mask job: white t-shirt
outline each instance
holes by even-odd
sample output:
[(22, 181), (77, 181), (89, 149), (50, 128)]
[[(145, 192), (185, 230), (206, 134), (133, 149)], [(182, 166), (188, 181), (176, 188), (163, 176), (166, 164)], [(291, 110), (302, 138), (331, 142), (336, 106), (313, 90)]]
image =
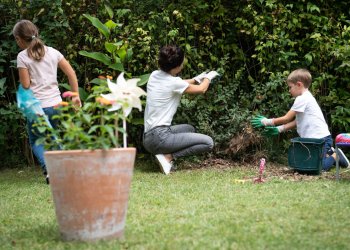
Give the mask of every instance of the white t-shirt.
[(57, 104), (62, 101), (59, 90), (58, 86), (57, 75), (57, 70), (59, 61), (63, 59), (64, 57), (60, 52), (53, 48), (45, 46), (45, 55), (40, 61), (36, 61), (29, 57), (26, 49), (20, 52), (17, 57), (17, 68), (24, 68), (28, 69), (29, 74), (31, 83), (30, 84), (30, 88), (33, 92), (35, 97), (40, 101), (42, 108), (51, 107)]
[(175, 77), (165, 72), (160, 70), (156, 70), (151, 73), (147, 86), (147, 95), (145, 112), (144, 116), (145, 126), (145, 133), (156, 126), (171, 125), (173, 117), (177, 110), (182, 94), (187, 88), (190, 84), (179, 77)]
[(309, 91), (305, 91), (304, 93), (296, 98), (293, 105), (290, 109), (296, 112), (296, 119), (297, 131), (300, 137), (307, 138), (316, 138), (320, 139), (330, 135), (329, 129), (322, 112), (316, 100)]

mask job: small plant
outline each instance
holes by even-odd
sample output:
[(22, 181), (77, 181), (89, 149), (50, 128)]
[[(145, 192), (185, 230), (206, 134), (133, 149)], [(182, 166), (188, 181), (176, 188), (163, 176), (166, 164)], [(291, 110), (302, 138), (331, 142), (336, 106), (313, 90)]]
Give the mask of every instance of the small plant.
[[(101, 52), (97, 52), (79, 51), (80, 55), (91, 58), (98, 61), (102, 63), (110, 70), (114, 70), (123, 72), (124, 70), (123, 62), (127, 61), (131, 58), (132, 54), (132, 48), (128, 48), (128, 43), (124, 41), (112, 36), (113, 32), (118, 33), (119, 29), (123, 24), (116, 23), (112, 20), (107, 21), (106, 23), (102, 23), (99, 19), (88, 14), (83, 14), (83, 16), (89, 20), (93, 26), (97, 28), (104, 39), (91, 37), (87, 34), (86, 37), (87, 41), (93, 41), (101, 43), (104, 48), (106, 53)], [(113, 18), (113, 13), (112, 11), (110, 17)]]
[[(109, 19), (104, 23), (96, 17), (86, 14), (82, 16), (89, 20), (92, 25), (98, 30), (98, 35), (91, 35), (85, 34), (85, 41), (93, 46), (97, 51), (90, 52), (85, 50), (79, 51), (79, 54), (83, 56), (94, 60), (99, 63), (99, 67), (95, 68), (94, 71), (97, 71), (101, 74), (111, 74), (115, 76), (117, 72), (125, 72), (125, 75), (130, 77), (131, 73), (128, 73), (127, 67), (125, 68), (130, 63), (133, 56), (133, 48), (130, 44), (130, 38), (122, 36), (123, 32), (122, 28), (124, 23), (115, 22), (111, 19), (115, 16), (113, 12), (106, 4), (105, 7), (109, 15)], [(146, 84), (150, 74), (146, 73), (139, 76), (140, 79), (139, 86)]]
[[(71, 92), (66, 92), (61, 96), (69, 100), (63, 102), (57, 107), (60, 111), (59, 115), (54, 116), (59, 122), (58, 128), (50, 128), (43, 118), (37, 125), (40, 132), (47, 135), (43, 138), (39, 139), (36, 143), (44, 143), (47, 149), (61, 149), (65, 150), (82, 149), (106, 149), (119, 147), (121, 139), (119, 135), (123, 134), (123, 146), (127, 148), (127, 135), (126, 126), (127, 118), (134, 107), (138, 108), (141, 112), (142, 108), (140, 97), (147, 94), (141, 88), (137, 86), (138, 78), (125, 80), (123, 72), (118, 76), (116, 85), (109, 79), (100, 79), (101, 84), (93, 87), (91, 93), (82, 107), (77, 107), (70, 103), (70, 98), (77, 93)], [(121, 120), (123, 125), (119, 126)], [(104, 94), (109, 91), (111, 93)]]

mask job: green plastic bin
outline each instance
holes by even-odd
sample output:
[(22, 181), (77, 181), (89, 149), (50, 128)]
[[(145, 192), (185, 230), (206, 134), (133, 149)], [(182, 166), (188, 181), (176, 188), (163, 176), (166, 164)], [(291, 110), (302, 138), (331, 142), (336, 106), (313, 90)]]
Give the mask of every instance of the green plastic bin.
[(321, 173), (322, 169), (323, 150), (325, 141), (324, 139), (306, 138), (301, 138), (300, 137), (291, 139), (291, 144), (288, 150), (288, 164), (290, 168), (295, 170), (298, 172), (303, 174), (318, 175)]

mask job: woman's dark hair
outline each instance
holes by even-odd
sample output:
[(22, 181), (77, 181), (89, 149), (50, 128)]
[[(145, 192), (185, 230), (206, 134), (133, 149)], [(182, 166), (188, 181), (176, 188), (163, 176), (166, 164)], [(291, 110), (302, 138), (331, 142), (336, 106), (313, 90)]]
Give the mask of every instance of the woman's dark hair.
[(16, 24), (13, 29), (13, 35), (20, 38), (25, 42), (28, 44), (27, 50), (28, 52), (29, 57), (35, 60), (39, 61), (44, 57), (45, 53), (44, 43), (42, 41), (39, 37), (39, 31), (38, 29), (31, 21), (27, 20), (22, 20), (17, 23)]
[(182, 49), (174, 45), (166, 45), (168, 46), (163, 46), (160, 50), (159, 55), (158, 62), (160, 69), (166, 72), (168, 72), (173, 69), (179, 66), (183, 63), (184, 59), (184, 53)]

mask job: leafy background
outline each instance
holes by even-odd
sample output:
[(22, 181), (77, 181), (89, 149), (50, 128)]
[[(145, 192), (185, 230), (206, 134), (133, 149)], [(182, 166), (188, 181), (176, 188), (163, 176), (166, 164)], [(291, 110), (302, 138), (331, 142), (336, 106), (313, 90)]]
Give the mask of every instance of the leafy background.
[[(39, 27), (41, 36), (47, 45), (55, 47), (63, 53), (77, 72), (81, 93), (89, 93), (94, 85), (94, 79), (99, 75), (107, 75), (118, 76), (119, 70), (113, 70), (101, 62), (82, 55), (79, 51), (106, 53), (104, 46), (106, 39), (83, 14), (95, 17), (103, 23), (113, 20), (118, 25), (108, 39), (111, 42), (121, 42), (127, 49), (127, 55), (118, 55), (125, 71), (131, 76), (138, 76), (150, 73), (157, 68), (157, 54), (162, 44), (179, 44), (186, 51), (186, 65), (181, 75), (186, 79), (206, 70), (217, 69), (223, 76), (213, 84), (205, 96), (184, 96), (175, 119), (176, 123), (185, 122), (193, 124), (199, 131), (213, 137), (216, 143), (214, 155), (228, 158), (245, 159), (259, 151), (266, 151), (269, 156), (274, 157), (285, 151), (290, 139), (296, 136), (295, 132), (287, 133), (277, 138), (271, 139), (251, 140), (244, 150), (229, 151), (232, 140), (240, 136), (244, 139), (248, 135), (249, 127), (248, 121), (253, 114), (263, 114), (269, 117), (275, 117), (284, 114), (293, 102), (288, 93), (285, 81), (286, 76), (293, 70), (300, 67), (308, 68), (313, 76), (312, 92), (321, 106), (333, 136), (340, 132), (350, 131), (350, 66), (350, 52), (349, 48), (350, 30), (350, 13), (346, 1), (324, 0), (315, 1), (249, 0), (241, 1), (215, 0), (211, 1), (195, 0), (162, 1), (154, 0), (133, 1), (129, 0), (113, 1), (98, 0), (94, 1), (81, 0), (51, 1), (38, 0), (26, 1), (13, 1), (5, 0), (0, 2), (0, 143), (1, 167), (14, 167), (25, 162), (29, 164), (34, 162), (27, 141), (25, 122), (16, 108), (15, 93), (19, 82), (15, 65), (16, 56), (19, 50), (11, 33), (14, 24), (21, 19), (30, 19)], [(129, 129), (129, 140), (141, 154), (145, 152), (142, 146), (142, 113), (134, 113), (135, 122)], [(60, 82), (63, 90), (67, 84), (67, 80), (60, 74)]]

